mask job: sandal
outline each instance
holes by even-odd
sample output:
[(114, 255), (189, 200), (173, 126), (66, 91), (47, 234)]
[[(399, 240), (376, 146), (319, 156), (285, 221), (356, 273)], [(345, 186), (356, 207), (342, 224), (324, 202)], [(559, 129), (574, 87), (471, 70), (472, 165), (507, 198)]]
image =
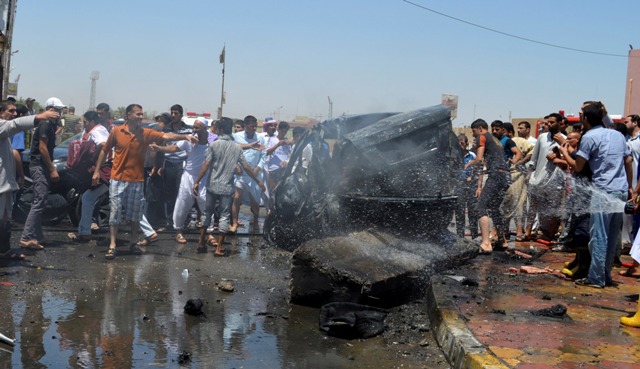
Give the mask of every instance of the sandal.
[(79, 235), (75, 233), (72, 232), (67, 234), (68, 239), (73, 242), (79, 242), (83, 243), (91, 241), (91, 236), (85, 235)]
[(176, 235), (176, 242), (183, 244), (187, 243), (187, 241), (181, 233), (180, 233)]
[(201, 246), (198, 246), (196, 250), (198, 254), (199, 253), (207, 253), (208, 251), (208, 250), (207, 246), (199, 245)]
[(109, 248), (105, 255), (105, 259), (110, 260), (111, 260), (115, 259), (116, 255), (116, 249), (114, 248)]
[(43, 250), (44, 246), (40, 244), (39, 244), (37, 240), (21, 240), (19, 241), (21, 249), (22, 248), (32, 250)]
[(136, 243), (132, 243), (129, 248), (130, 253), (137, 255), (140, 255), (144, 253), (145, 251), (145, 249), (140, 245), (139, 244), (140, 242)]
[(479, 245), (478, 246), (479, 250), (478, 251), (479, 255), (488, 255), (492, 253), (493, 251), (493, 249), (492, 248), (486, 249), (482, 247), (482, 244), (481, 244)]
[(156, 241), (159, 237), (157, 233), (155, 233), (150, 236), (145, 238), (144, 238), (136, 243), (137, 246), (141, 247), (145, 247), (152, 243)]
[(9, 250), (3, 253), (0, 253), (0, 259), (5, 260), (23, 260), (27, 257), (24, 254), (20, 253), (15, 250)]

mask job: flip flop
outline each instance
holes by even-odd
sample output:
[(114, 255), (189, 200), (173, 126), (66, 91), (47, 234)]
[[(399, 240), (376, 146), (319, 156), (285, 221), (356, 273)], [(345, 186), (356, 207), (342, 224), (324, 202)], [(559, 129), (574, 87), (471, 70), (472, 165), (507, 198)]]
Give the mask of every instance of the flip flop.
[(43, 250), (44, 246), (38, 243), (38, 241), (34, 240), (30, 240), (28, 241), (24, 240), (20, 240), (19, 242), (21, 248), (31, 250)]
[(186, 244), (187, 242), (187, 241), (182, 234), (178, 234), (176, 237), (176, 242), (177, 242), (181, 244)]
[(136, 243), (137, 246), (142, 247), (148, 246), (150, 244), (158, 240), (159, 237), (157, 233), (154, 233), (154, 234), (148, 237), (144, 238)]
[(208, 250), (207, 246), (198, 246), (196, 250), (198, 254), (199, 253), (207, 253), (208, 251)]
[(16, 251), (18, 250), (9, 250), (3, 253), (0, 253), (0, 259), (5, 260), (23, 260), (27, 257), (23, 254)]
[(640, 278), (640, 274), (633, 274), (629, 269), (625, 269), (627, 270), (621, 271), (620, 270), (619, 275), (626, 277), (636, 278)]
[(105, 255), (105, 259), (110, 260), (111, 260), (115, 259), (116, 255), (116, 249), (114, 248), (109, 248)]
[(142, 255), (145, 251), (145, 250), (142, 246), (137, 243), (132, 243), (129, 248), (129, 251), (133, 254), (138, 255)]
[(224, 257), (227, 255), (224, 252), (220, 253), (220, 254), (216, 252), (213, 253), (214, 257)]
[(493, 249), (485, 249), (480, 245), (478, 245), (478, 251), (479, 255), (488, 255), (492, 253), (493, 251)]

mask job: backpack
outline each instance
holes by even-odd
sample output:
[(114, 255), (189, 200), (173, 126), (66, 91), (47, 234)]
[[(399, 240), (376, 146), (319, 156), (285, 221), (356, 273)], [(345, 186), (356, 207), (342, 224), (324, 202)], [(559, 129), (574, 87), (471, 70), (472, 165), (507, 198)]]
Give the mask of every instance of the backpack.
[(68, 149), (67, 166), (74, 177), (78, 179), (81, 185), (86, 188), (91, 188), (92, 176), (95, 166), (95, 156), (97, 145), (93, 141), (88, 139), (90, 133), (85, 133), (81, 139), (70, 142)]

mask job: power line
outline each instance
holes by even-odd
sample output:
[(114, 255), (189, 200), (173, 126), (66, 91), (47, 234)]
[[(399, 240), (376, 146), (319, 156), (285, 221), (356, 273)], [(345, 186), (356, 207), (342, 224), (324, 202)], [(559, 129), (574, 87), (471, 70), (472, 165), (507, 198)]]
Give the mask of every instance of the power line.
[(404, 2), (419, 8), (456, 21), (492, 32), (517, 39), (550, 47), (562, 49), (576, 52), (599, 55), (603, 56), (620, 57), (628, 58), (628, 55), (615, 54), (593, 51), (574, 48), (553, 44), (524, 37), (501, 31), (484, 26), (458, 18), (452, 16), (435, 10), (415, 3), (407, 0), (401, 0)]

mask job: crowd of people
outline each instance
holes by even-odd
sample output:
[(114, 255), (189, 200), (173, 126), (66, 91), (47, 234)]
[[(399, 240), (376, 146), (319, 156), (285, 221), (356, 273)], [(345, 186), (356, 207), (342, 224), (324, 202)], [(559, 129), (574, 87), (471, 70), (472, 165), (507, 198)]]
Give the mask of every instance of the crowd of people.
[[(552, 251), (575, 252), (575, 257), (566, 263), (562, 273), (574, 280), (575, 284), (595, 288), (603, 288), (616, 285), (611, 276), (613, 265), (622, 266), (619, 257), (623, 251), (628, 251), (635, 261), (628, 269), (619, 273), (624, 276), (640, 279), (640, 238), (637, 231), (640, 218), (623, 211), (627, 202), (636, 204), (640, 190), (638, 182), (640, 149), (640, 116), (628, 115), (623, 122), (613, 122), (602, 103), (598, 101), (587, 101), (581, 106), (579, 123), (569, 127), (567, 118), (558, 113), (551, 113), (542, 119), (537, 139), (531, 136), (531, 124), (526, 121), (519, 122), (516, 137), (514, 126), (510, 122), (495, 121), (490, 124), (480, 118), (471, 124), (474, 140), (472, 147), (464, 133), (457, 137), (464, 154), (464, 160), (456, 219), (456, 231), (461, 238), (465, 236), (465, 211), (469, 219), (470, 237), (480, 237), (479, 246), (480, 255), (509, 248), (513, 222), (516, 242), (536, 241), (549, 245)], [(620, 319), (623, 324), (640, 327), (640, 307), (634, 317)]]
[[(126, 107), (124, 120), (120, 125), (110, 119), (110, 105), (103, 103), (80, 116), (56, 98), (49, 98), (37, 115), (29, 98), (25, 106), (10, 100), (0, 102), (0, 258), (22, 259), (25, 255), (10, 247), (11, 215), (16, 192), (25, 185), (21, 151), (30, 148), (29, 174), (33, 188), (33, 201), (19, 241), (21, 248), (41, 251), (51, 242), (42, 232), (42, 217), (51, 183), (60, 180), (52, 155), (56, 142), (82, 132), (81, 138), (70, 143), (67, 165), (83, 192), (78, 232), (68, 233), (69, 240), (88, 243), (97, 229), (95, 212), (98, 199), (108, 193), (110, 208), (108, 248), (104, 258), (111, 260), (117, 256), (119, 226), (130, 224), (128, 246), (131, 253), (139, 254), (164, 231), (174, 231), (177, 244), (187, 243), (184, 232), (192, 213), (198, 214), (194, 223), (199, 229), (197, 252), (207, 252), (211, 246), (217, 256), (225, 255), (222, 245), (227, 234), (236, 232), (241, 225), (238, 212), (243, 204), (250, 205), (253, 227), (258, 226), (259, 208), (267, 203), (269, 195), (281, 177), (295, 145), (304, 133), (304, 128), (293, 128), (293, 142), (288, 139), (289, 123), (265, 118), (261, 133), (257, 132), (258, 119), (250, 115), (235, 121), (226, 117), (213, 121), (200, 117), (190, 126), (183, 121), (184, 108), (178, 104), (171, 106), (169, 112), (156, 116), (154, 124), (143, 123), (143, 108), (136, 103)], [(575, 256), (562, 271), (578, 285), (599, 288), (613, 286), (612, 269), (626, 245), (635, 263), (620, 274), (640, 279), (640, 237), (636, 237), (640, 216), (622, 215), (625, 202), (636, 203), (639, 194), (640, 116), (628, 115), (623, 123), (613, 123), (601, 101), (587, 101), (580, 108), (580, 122), (569, 127), (567, 118), (558, 113), (551, 113), (542, 120), (537, 138), (533, 137), (531, 123), (522, 120), (515, 126), (509, 122), (476, 120), (471, 124), (473, 143), (463, 134), (457, 137), (464, 159), (455, 217), (458, 236), (465, 237), (465, 213), (472, 238), (480, 237), (479, 252), (485, 255), (509, 247), (513, 222), (517, 243), (534, 240), (550, 245), (552, 251), (575, 251)], [(640, 327), (640, 310), (634, 317), (621, 319), (624, 324)]]
[(135, 254), (143, 253), (148, 244), (156, 240), (160, 231), (174, 231), (177, 244), (188, 243), (183, 232), (190, 222), (190, 214), (197, 214), (194, 225), (200, 229), (197, 252), (207, 252), (210, 245), (217, 256), (224, 256), (223, 244), (226, 233), (234, 233), (242, 225), (239, 216), (241, 205), (249, 204), (253, 215), (250, 226), (258, 228), (259, 207), (268, 203), (268, 195), (282, 175), (296, 141), (303, 136), (305, 129), (300, 127), (293, 128), (294, 141), (287, 138), (290, 126), (287, 122), (266, 118), (261, 133), (257, 132), (258, 119), (250, 115), (239, 121), (224, 117), (214, 122), (199, 116), (191, 126), (183, 121), (184, 108), (178, 104), (171, 106), (170, 111), (156, 116), (153, 123), (143, 122), (143, 108), (137, 104), (131, 104), (125, 109), (123, 122), (111, 121), (109, 104), (101, 103), (95, 109), (76, 117), (73, 107), (67, 107), (57, 98), (49, 98), (38, 115), (33, 113), (33, 99), (27, 99), (27, 107), (8, 100), (0, 104), (0, 196), (1, 221), (0, 226), (0, 258), (23, 259), (25, 255), (10, 248), (11, 214), (16, 192), (25, 185), (21, 153), (26, 148), (30, 149), (29, 175), (32, 181), (33, 199), (19, 243), (24, 250), (42, 250), (53, 242), (42, 233), (42, 217), (51, 183), (61, 180), (52, 156), (56, 143), (82, 132), (80, 138), (69, 143), (68, 173), (82, 192), (81, 212), (77, 231), (67, 234), (70, 241), (88, 243), (99, 228), (96, 218), (98, 199), (108, 193), (110, 207), (108, 248), (104, 258), (112, 260), (117, 255), (118, 228), (126, 223), (131, 226), (128, 242), (129, 251)]

